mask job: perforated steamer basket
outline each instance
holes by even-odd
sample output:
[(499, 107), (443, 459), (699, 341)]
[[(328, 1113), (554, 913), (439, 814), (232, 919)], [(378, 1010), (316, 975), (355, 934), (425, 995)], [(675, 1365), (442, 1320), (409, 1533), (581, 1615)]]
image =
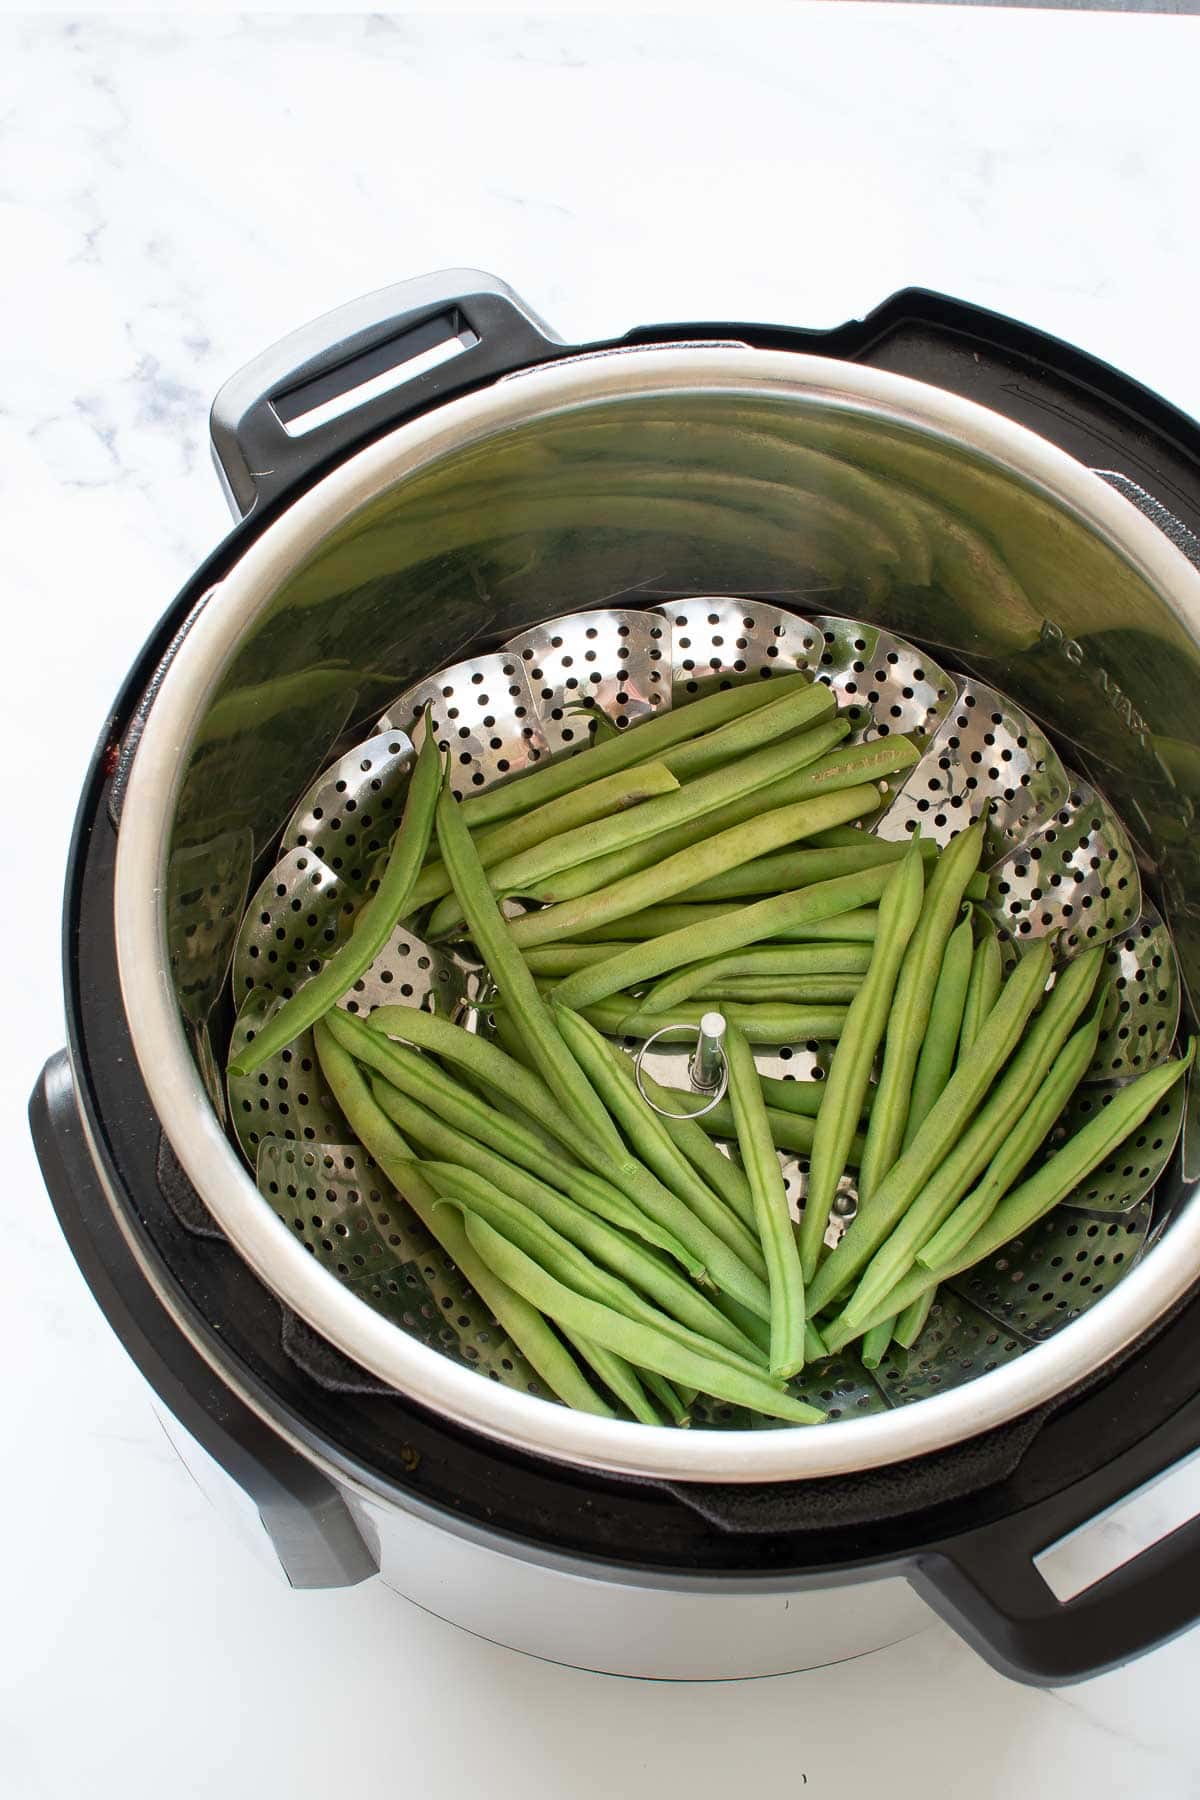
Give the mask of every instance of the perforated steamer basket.
[[(224, 1242), (282, 1306), (292, 1353), (336, 1352), (331, 1387), (391, 1389), (466, 1433), (586, 1477), (608, 1471), (686, 1492), (736, 1532), (736, 1507), (712, 1497), (802, 1482), (821, 1492), (874, 1471), (941, 1467), (957, 1446), (1016, 1429), (1152, 1340), (1200, 1274), (1194, 1132), (1175, 1106), (1021, 1250), (1023, 1283), (999, 1262), (944, 1295), (924, 1353), (869, 1382), (849, 1368), (824, 1377), (829, 1425), (758, 1430), (716, 1415), (686, 1433), (575, 1414), (512, 1381), (511, 1354), (364, 1163), (306, 1062), (270, 1070), (266, 1094), (222, 1090), (227, 1048), (340, 939), (388, 839), (421, 703), (428, 699), (463, 793), (572, 749), (588, 728), (574, 704), (582, 692), (626, 728), (719, 682), (804, 666), (831, 683), (860, 731), (914, 731), (924, 752), (874, 828), (901, 837), (915, 822), (943, 840), (989, 800), (988, 905), (1016, 939), (1061, 927), (1067, 950), (1104, 940), (1116, 982), (1102, 1050), (1076, 1104), (1102, 1107), (1113, 1085), (1170, 1050), (1199, 974), (1193, 917), (1200, 578), (1175, 523), (1028, 429), (940, 387), (800, 347), (785, 334), (730, 333), (567, 356), (505, 289), (480, 282), (451, 301), (444, 283), (339, 317), (336, 349), (312, 337), (284, 345), (221, 396), (213, 436), (230, 488), (252, 527), (222, 559), (102, 766), (115, 842), (113, 909), (123, 1022), (196, 1232)], [(304, 426), (350, 359), (417, 338), (461, 346), (456, 398), (433, 373), (353, 414), (353, 427)], [(482, 998), (470, 964), (399, 932), (348, 1007), (443, 993), (469, 1008)], [(773, 1072), (818, 1078), (820, 1050), (781, 1045)], [(1100, 1299), (1086, 1307), (1067, 1291), (1072, 1262)], [(322, 1208), (286, 1205), (314, 1187)]]

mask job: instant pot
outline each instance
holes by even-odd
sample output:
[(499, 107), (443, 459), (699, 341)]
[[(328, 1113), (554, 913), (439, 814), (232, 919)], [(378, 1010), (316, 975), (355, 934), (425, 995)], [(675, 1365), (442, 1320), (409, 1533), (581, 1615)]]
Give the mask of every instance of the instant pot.
[[(48, 1061), (31, 1099), (32, 1134), (62, 1229), (101, 1307), (158, 1397), (166, 1426), (204, 1485), (239, 1499), (250, 1536), (297, 1588), (350, 1585), (375, 1575), (428, 1610), (502, 1644), (592, 1670), (676, 1679), (737, 1677), (811, 1668), (897, 1641), (939, 1615), (1010, 1676), (1055, 1685), (1113, 1666), (1188, 1627), (1200, 1613), (1200, 1522), (1194, 1520), (1065, 1602), (1034, 1562), (1042, 1551), (1188, 1456), (1200, 1441), (1200, 1129), (1189, 1098), (1178, 1147), (1156, 1181), (1135, 1265), (1096, 1302), (1052, 1329), (1013, 1333), (1017, 1354), (969, 1357), (929, 1386), (805, 1429), (672, 1431), (577, 1414), (469, 1369), (340, 1282), (264, 1201), (233, 1140), (221, 1077), (232, 1023), (227, 979), (239, 924), (298, 798), (405, 693), (449, 667), (477, 670), (546, 620), (613, 607), (694, 628), (714, 593), (795, 621), (848, 613), (1014, 701), (1115, 807), (1175, 948), (1188, 1020), (1200, 977), (1196, 809), (1200, 786), (1200, 428), (1160, 399), (1073, 348), (993, 314), (916, 289), (828, 332), (742, 324), (660, 326), (584, 347), (563, 344), (504, 283), (461, 270), (385, 289), (293, 334), (228, 382), (212, 409), (212, 450), (238, 522), (163, 615), (114, 703), (83, 790), (69, 863), (63, 934), (68, 1047)], [(927, 522), (928, 560), (886, 568), (815, 475), (824, 456), (905, 492)], [(676, 683), (739, 664), (715, 625), (697, 652), (671, 660)]]

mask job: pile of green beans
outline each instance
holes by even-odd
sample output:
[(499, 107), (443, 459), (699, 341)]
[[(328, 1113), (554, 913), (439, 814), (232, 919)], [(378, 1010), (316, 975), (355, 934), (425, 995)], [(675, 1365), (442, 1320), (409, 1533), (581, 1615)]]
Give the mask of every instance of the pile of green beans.
[[(657, 1428), (688, 1426), (702, 1397), (779, 1424), (812, 1425), (823, 1418), (791, 1385), (806, 1365), (855, 1344), (868, 1370), (918, 1344), (939, 1285), (991, 1253), (1056, 1205), (1143, 1121), (1194, 1054), (1147, 1071), (1039, 1166), (1073, 1092), (1094, 1063), (1106, 996), (1100, 947), (1061, 962), (1049, 938), (1024, 946), (1006, 977), (998, 933), (981, 911), (983, 820), (970, 821), (947, 845), (873, 837), (868, 822), (918, 753), (900, 734), (856, 743), (829, 687), (799, 674), (715, 692), (461, 802), (452, 797), (428, 717), (400, 824), (348, 938), (241, 1051), (231, 1073), (259, 1070), (310, 1028), (322, 1074), (357, 1139), (482, 1298), (516, 1350), (513, 1380), (578, 1409)], [(379, 1005), (364, 1018), (338, 1007), (397, 928), (463, 940), (485, 967), (492, 1033), (410, 1005)], [(639, 1076), (618, 1042), (651, 1037), (690, 1046), (705, 1012), (723, 1013), (728, 1091), (716, 1101)], [(826, 1079), (784, 1081), (760, 1075), (752, 1046), (820, 1045)], [(858, 1191), (858, 1212), (834, 1248), (826, 1242), (833, 1201), (847, 1174)], [(805, 1210), (793, 1223), (780, 1158), (800, 1156), (809, 1164)]]

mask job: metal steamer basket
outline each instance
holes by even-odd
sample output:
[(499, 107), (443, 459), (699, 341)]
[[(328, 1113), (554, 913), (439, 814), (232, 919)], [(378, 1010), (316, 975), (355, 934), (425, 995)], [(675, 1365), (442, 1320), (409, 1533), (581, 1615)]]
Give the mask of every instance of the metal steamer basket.
[[(1195, 1101), (1181, 1085), (1122, 1150), (1026, 1237), (943, 1289), (919, 1343), (866, 1372), (852, 1353), (806, 1369), (796, 1388), (829, 1413), (826, 1426), (766, 1429), (715, 1403), (685, 1432), (575, 1414), (547, 1399), (484, 1308), (353, 1140), (303, 1036), (246, 1081), (223, 1082), (226, 1058), (343, 940), (391, 838), (426, 705), (463, 795), (579, 749), (602, 712), (622, 730), (722, 685), (804, 670), (832, 687), (857, 736), (912, 733), (922, 753), (870, 827), (883, 837), (950, 836), (987, 810), (987, 908), (1011, 943), (1056, 931), (1063, 956), (1103, 942), (1109, 993), (1100, 1050), (1071, 1107), (1081, 1119), (1175, 1046), (1197, 990), (1193, 809), (1200, 782), (1195, 676), (1200, 653), (1200, 433), (1121, 377), (1004, 321), (916, 293), (832, 334), (690, 326), (569, 352), (503, 285), (461, 272), (387, 291), (287, 340), (228, 385), (214, 407), (213, 446), (242, 522), (168, 615), (122, 695), (83, 800), (67, 905), (70, 1056), (52, 1060), (33, 1100), (34, 1133), (62, 1223), (102, 1305), (189, 1436), (254, 1496), (276, 1555), (298, 1586), (383, 1576), (424, 1604), (504, 1642), (592, 1667), (673, 1677), (751, 1674), (827, 1661), (916, 1630), (930, 1603), (1014, 1675), (1060, 1681), (1113, 1663), (1191, 1622), (1195, 1525), (1063, 1603), (1035, 1570), (1035, 1554), (1195, 1448), (1192, 1295), (1200, 1270)], [(432, 1005), (489, 1029), (485, 976), (460, 949), (399, 930), (341, 1006)], [(757, 1052), (769, 1074), (820, 1081), (823, 1048), (795, 1043)], [(649, 1072), (685, 1085), (686, 1048), (652, 1046)], [(784, 1170), (800, 1206), (804, 1167)]]

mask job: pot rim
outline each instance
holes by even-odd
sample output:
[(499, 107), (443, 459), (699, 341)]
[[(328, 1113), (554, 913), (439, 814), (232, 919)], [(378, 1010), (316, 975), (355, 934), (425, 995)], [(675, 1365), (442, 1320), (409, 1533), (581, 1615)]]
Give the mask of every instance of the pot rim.
[(907, 1460), (973, 1437), (1053, 1399), (1125, 1349), (1180, 1299), (1200, 1272), (1200, 1206), (1188, 1201), (1159, 1245), (1086, 1314), (1012, 1362), (943, 1394), (883, 1414), (768, 1432), (679, 1430), (586, 1415), (491, 1382), (414, 1339), (370, 1309), (314, 1259), (263, 1199), (213, 1110), (188, 1046), (170, 977), (163, 905), (170, 830), (186, 753), (222, 673), (244, 633), (290, 575), (357, 511), (449, 452), (581, 403), (717, 389), (883, 418), (994, 463), (1063, 508), (1115, 550), (1155, 591), (1194, 639), (1200, 640), (1200, 573), (1135, 506), (1083, 465), (1032, 432), (966, 399), (914, 379), (818, 357), (726, 345), (646, 346), (577, 355), (512, 375), (396, 428), (319, 479), (260, 534), (214, 592), (168, 670), (144, 725), (128, 781), (118, 841), (114, 906), (120, 983), (135, 1056), (161, 1124), (183, 1168), (231, 1243), (269, 1289), (351, 1359), (412, 1399), (460, 1425), (532, 1453), (581, 1467), (658, 1479), (745, 1483), (825, 1477)]

